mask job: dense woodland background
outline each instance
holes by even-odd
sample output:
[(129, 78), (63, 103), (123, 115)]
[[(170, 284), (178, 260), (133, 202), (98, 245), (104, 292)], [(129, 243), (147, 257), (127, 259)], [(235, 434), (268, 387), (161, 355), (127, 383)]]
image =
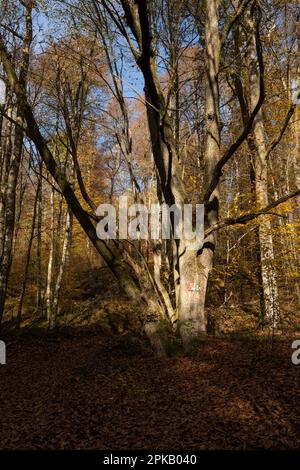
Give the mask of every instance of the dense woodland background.
[[(155, 147), (162, 145), (154, 131), (150, 136), (151, 112), (158, 100), (160, 119), (172, 135), (168, 135), (179, 165), (175, 170), (185, 188), (184, 201), (201, 203), (212, 179), (213, 167), (237, 141), (245, 128), (246, 134), (217, 176), (218, 221), (256, 212), (300, 189), (299, 112), (293, 92), (299, 73), (299, 4), (295, 1), (214, 1), (161, 1), (141, 2), (140, 11), (134, 2), (66, 1), (34, 2), (1, 0), (1, 76), (6, 86), (1, 122), (1, 203), (0, 210), (1, 258), (0, 319), (5, 325), (18, 326), (39, 322), (52, 328), (58, 324), (82, 322), (106, 322), (119, 311), (127, 325), (145, 321), (138, 301), (132, 316), (130, 306), (119, 302), (120, 292), (106, 266), (117, 272), (81, 228), (59, 177), (66, 178), (88, 219), (84, 224), (95, 223), (95, 208), (102, 202), (117, 202), (118, 196), (126, 194), (135, 202), (175, 201), (174, 188), (167, 195), (159, 162), (164, 158)], [(214, 232), (213, 262), (208, 263), (209, 278), (205, 303), (205, 316), (212, 331), (257, 330), (268, 323), (274, 330), (297, 329), (299, 322), (299, 197), (285, 201), (261, 217)], [(176, 264), (167, 244), (141, 240), (116, 247), (121, 257), (130, 259), (136, 277), (147, 266), (165, 315), (176, 318), (179, 310), (172, 264)], [(56, 163), (56, 176), (46, 160), (32, 128), (38, 126), (43, 145), (47, 147)], [(25, 118), (24, 130), (17, 125), (24, 117), (22, 92), (26, 90), (26, 102), (34, 115), (34, 123)], [(154, 64), (143, 66), (138, 56), (149, 53)], [(138, 37), (147, 26), (141, 45)], [(130, 24), (137, 14), (139, 26)], [(194, 259), (186, 262), (193, 272)], [(9, 78), (10, 66), (17, 77)], [(262, 106), (254, 110), (260, 96)], [(150, 89), (153, 76), (156, 90)], [(146, 98), (142, 89), (146, 80)]]

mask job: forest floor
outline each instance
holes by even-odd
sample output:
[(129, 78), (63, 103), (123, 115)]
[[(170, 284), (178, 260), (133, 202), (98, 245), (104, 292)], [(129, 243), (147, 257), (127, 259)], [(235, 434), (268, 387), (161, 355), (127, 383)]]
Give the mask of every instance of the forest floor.
[(224, 339), (210, 338), (201, 345), (192, 357), (177, 355), (166, 358), (155, 358), (144, 341), (130, 334), (105, 336), (95, 327), (83, 329), (65, 329), (55, 334), (31, 330), (2, 338), (7, 341), (7, 364), (0, 366), (0, 449), (7, 449), (227, 449), (277, 449), (300, 448), (300, 408), (299, 404), (300, 368), (291, 363), (291, 342), (278, 340), (272, 345), (264, 340)]

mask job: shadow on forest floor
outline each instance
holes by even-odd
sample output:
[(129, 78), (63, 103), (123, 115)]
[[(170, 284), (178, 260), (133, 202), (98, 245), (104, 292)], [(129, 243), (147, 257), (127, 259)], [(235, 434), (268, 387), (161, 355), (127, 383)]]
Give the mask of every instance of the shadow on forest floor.
[(1, 421), (0, 437), (1, 449), (84, 449), (254, 449), (271, 448), (276, 449), (299, 448), (300, 442), (299, 422), (300, 418), (299, 398), (300, 368), (291, 364), (291, 344), (287, 341), (277, 341), (271, 346), (267, 341), (210, 338), (200, 346), (193, 358), (185, 357), (154, 358), (145, 341), (129, 334), (105, 336), (96, 328), (65, 329), (55, 334), (46, 334), (39, 330), (23, 332), (16, 337), (11, 334), (7, 336), (7, 365), (0, 367)]

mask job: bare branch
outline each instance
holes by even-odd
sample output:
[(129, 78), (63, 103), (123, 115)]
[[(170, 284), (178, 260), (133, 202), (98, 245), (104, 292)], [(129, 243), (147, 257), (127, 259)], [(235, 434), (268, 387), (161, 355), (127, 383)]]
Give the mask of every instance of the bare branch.
[(258, 211), (245, 214), (236, 218), (228, 218), (215, 224), (207, 230), (205, 232), (205, 238), (212, 233), (226, 227), (234, 225), (243, 225), (252, 220), (262, 215), (273, 215), (280, 216), (280, 214), (277, 214), (271, 211), (281, 204), (287, 201), (300, 195), (300, 189), (299, 189), (271, 203), (267, 206), (263, 208)]
[(271, 153), (276, 147), (280, 142), (289, 124), (290, 120), (293, 115), (295, 111), (297, 106), (296, 104), (292, 104), (289, 109), (286, 116), (282, 127), (277, 137), (273, 140), (268, 149), (266, 153), (266, 159), (268, 159)]
[(8, 26), (1, 23), (0, 22), (0, 27), (4, 29), (10, 33), (12, 34), (19, 39), (24, 40), (24, 37), (22, 36), (14, 30)]

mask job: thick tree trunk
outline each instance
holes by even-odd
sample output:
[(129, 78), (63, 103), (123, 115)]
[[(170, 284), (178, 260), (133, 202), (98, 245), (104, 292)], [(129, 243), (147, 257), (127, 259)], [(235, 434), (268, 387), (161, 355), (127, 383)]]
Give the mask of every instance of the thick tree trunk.
[[(196, 339), (201, 338), (206, 332), (206, 322), (204, 309), (206, 293), (207, 281), (209, 269), (199, 263), (200, 259), (194, 250), (190, 250), (181, 255), (179, 259), (180, 269), (180, 291), (178, 308), (179, 314), (179, 323), (180, 333), (184, 344), (187, 346)], [(202, 260), (203, 263), (203, 256), (201, 256)]]
[[(181, 335), (185, 344), (195, 338), (203, 336), (206, 332), (205, 302), (208, 278), (213, 265), (213, 259), (216, 241), (216, 235), (214, 233), (205, 239), (203, 247), (196, 251), (187, 251), (188, 242), (182, 244), (180, 256), (180, 290), (179, 313)], [(205, 59), (206, 79), (205, 85), (206, 93), (206, 140), (204, 156), (205, 170), (205, 181), (209, 183), (214, 168), (220, 157), (220, 127), (219, 104), (219, 91), (218, 78), (220, 59), (219, 13), (219, 0), (210, 0), (206, 2), (205, 49), (206, 55)], [(218, 219), (219, 197), (217, 188), (206, 202), (205, 211), (205, 229), (216, 223)]]
[(40, 164), (40, 181), (38, 197), (37, 218), (37, 234), (36, 257), (36, 283), (37, 289), (36, 302), (36, 306), (38, 310), (42, 308), (42, 207), (43, 199), (42, 201), (43, 187), (42, 173), (43, 169), (42, 164)]
[(153, 249), (154, 274), (154, 280), (159, 293), (162, 298), (164, 302), (167, 315), (173, 328), (177, 327), (177, 316), (171, 302), (170, 297), (162, 281), (161, 277), (162, 255), (162, 248), (161, 250), (162, 245), (161, 240), (154, 244)]
[[(8, 181), (9, 166), (11, 158), (12, 152), (12, 123), (7, 118), (2, 118), (1, 129), (1, 174), (0, 172), (1, 177), (0, 182), (1, 182), (0, 189), (0, 256), (2, 256), (4, 246), (5, 228), (6, 228), (5, 221), (6, 194), (7, 191)], [(6, 114), (10, 117), (12, 117), (13, 110), (12, 105), (7, 104)]]

